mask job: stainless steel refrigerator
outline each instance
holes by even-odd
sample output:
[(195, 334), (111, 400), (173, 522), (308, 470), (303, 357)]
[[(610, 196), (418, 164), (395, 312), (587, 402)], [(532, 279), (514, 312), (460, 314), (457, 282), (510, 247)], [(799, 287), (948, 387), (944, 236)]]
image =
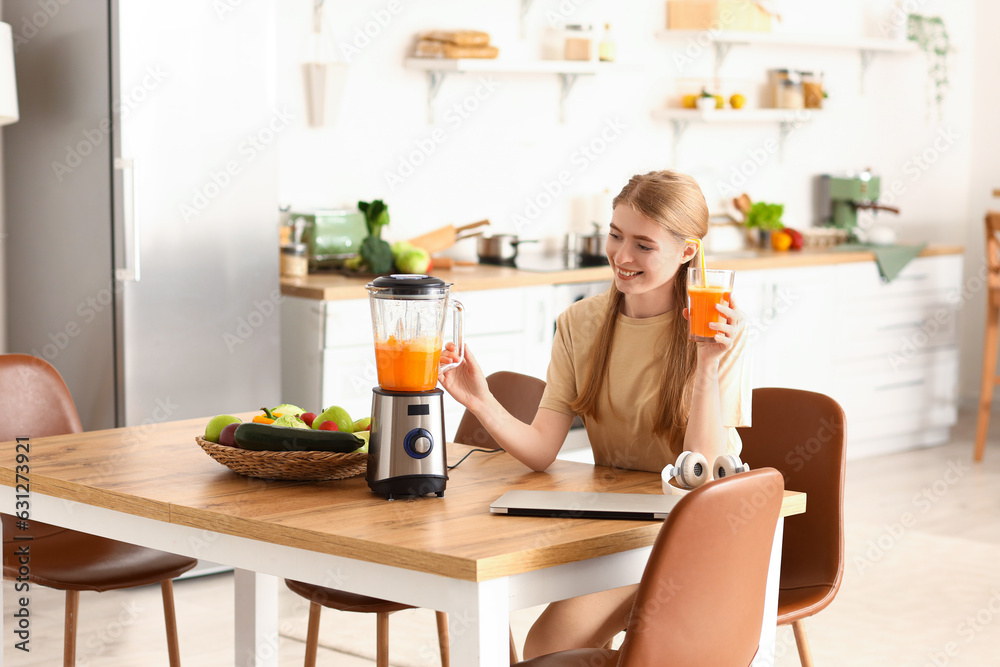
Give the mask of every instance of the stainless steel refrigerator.
[(34, 354), (50, 361), (66, 379), (86, 430), (250, 410), (280, 402), (277, 144), (292, 117), (275, 102), (275, 0), (234, 2), (119, 0), (40, 3), (36, 0), (3, 0), (3, 20), (12, 25), (21, 120), (3, 130), (8, 351)]

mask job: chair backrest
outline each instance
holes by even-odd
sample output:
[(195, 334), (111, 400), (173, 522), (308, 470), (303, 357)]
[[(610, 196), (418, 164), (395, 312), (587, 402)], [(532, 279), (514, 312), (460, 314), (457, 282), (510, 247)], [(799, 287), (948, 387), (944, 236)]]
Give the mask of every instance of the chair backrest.
[[(490, 391), (502, 406), (516, 418), (526, 423), (532, 423), (545, 388), (545, 382), (535, 377), (508, 371), (498, 371), (486, 377)], [(488, 432), (476, 416), (467, 410), (464, 414), (454, 437), (455, 442), (468, 445), (486, 448), (500, 448), (499, 444)]]
[(710, 482), (683, 497), (669, 514), (657, 538), (641, 580), (620, 653), (618, 667), (648, 667), (652, 665), (734, 667), (749, 666), (759, 646), (763, 620), (766, 581), (775, 531), (783, 496), (782, 475), (773, 469), (760, 469)]
[(27, 436), (32, 438), (82, 432), (82, 426), (72, 397), (64, 381), (56, 369), (47, 362), (34, 356), (21, 354), (5, 354), (0, 356), (0, 442), (9, 441), (21, 436)]
[(996, 301), (1000, 301), (1000, 211), (988, 211), (985, 218), (986, 243), (985, 248), (986, 262), (988, 269), (988, 284), (992, 298)]
[(807, 510), (805, 514), (791, 516), (785, 521), (781, 565), (781, 588), (828, 586), (834, 595), (840, 584), (844, 568), (844, 532), (843, 503), (845, 476), (845, 417), (841, 406), (833, 399), (820, 393), (784, 388), (758, 388), (752, 394), (752, 426), (737, 429), (743, 442), (742, 459), (752, 467), (773, 467), (783, 474), (785, 488), (807, 493)]

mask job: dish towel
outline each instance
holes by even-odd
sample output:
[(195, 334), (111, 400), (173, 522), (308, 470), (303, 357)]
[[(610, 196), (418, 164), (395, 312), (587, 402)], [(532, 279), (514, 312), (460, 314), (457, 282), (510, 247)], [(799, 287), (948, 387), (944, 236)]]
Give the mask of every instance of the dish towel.
[(927, 244), (916, 245), (883, 245), (861, 244), (842, 244), (834, 247), (837, 251), (863, 251), (873, 253), (882, 278), (886, 282), (892, 281), (910, 261), (917, 257), (923, 251)]

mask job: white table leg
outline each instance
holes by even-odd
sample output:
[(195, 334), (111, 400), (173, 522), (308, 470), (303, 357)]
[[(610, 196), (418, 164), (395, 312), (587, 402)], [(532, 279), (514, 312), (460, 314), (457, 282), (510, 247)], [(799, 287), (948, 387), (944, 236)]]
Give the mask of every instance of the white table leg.
[(758, 652), (751, 667), (773, 667), (775, 656), (776, 624), (780, 577), (780, 570), (784, 519), (779, 517), (776, 528), (772, 548), (767, 578), (763, 619)]
[(458, 613), (449, 612), (449, 628), (452, 665), (488, 667), (507, 667), (509, 663), (509, 586), (506, 578), (499, 578), (478, 583), (462, 582), (460, 595), (465, 602)]
[(235, 573), (235, 656), (234, 665), (241, 667), (278, 667), (278, 583), (277, 577), (236, 568)]

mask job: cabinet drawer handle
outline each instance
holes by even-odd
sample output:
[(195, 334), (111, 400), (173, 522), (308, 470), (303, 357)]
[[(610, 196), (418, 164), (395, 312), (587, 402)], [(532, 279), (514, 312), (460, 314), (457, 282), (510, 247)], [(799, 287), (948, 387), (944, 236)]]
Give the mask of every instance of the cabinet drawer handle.
[(907, 322), (885, 325), (878, 327), (877, 331), (892, 331), (900, 329), (921, 328), (926, 324), (927, 320), (917, 321)]
[(875, 391), (885, 391), (909, 387), (919, 386), (925, 384), (926, 379), (924, 378), (888, 384), (875, 387)]

